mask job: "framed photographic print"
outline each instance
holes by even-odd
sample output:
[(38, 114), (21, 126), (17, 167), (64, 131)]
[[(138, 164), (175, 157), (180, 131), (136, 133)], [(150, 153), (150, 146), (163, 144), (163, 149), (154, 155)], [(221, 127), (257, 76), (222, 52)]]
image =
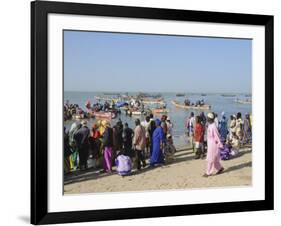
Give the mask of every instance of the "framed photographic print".
[(31, 3), (31, 194), (31, 223), (38, 224), (124, 219), (265, 210), (273, 210), (273, 127), (274, 123), (273, 104), (273, 16), (214, 12), (71, 3), (36, 1)]

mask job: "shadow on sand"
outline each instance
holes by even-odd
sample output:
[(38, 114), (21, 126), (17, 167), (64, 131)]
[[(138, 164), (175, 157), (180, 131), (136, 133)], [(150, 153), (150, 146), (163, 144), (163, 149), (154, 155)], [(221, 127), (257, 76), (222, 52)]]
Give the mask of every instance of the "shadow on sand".
[[(92, 180), (105, 177), (107, 176), (111, 176), (118, 173), (114, 172), (109, 174), (107, 173), (100, 173), (100, 170), (92, 169), (88, 169), (88, 170), (73, 172), (69, 174), (64, 176), (64, 185)], [(160, 167), (164, 168), (181, 162), (189, 161), (194, 159), (194, 156), (191, 150), (185, 153), (177, 154), (179, 153), (186, 150), (182, 149), (182, 150), (177, 151), (175, 155), (175, 159), (170, 163), (164, 165), (150, 166), (149, 165), (144, 168), (140, 170), (135, 170), (131, 172), (132, 173), (123, 177), (128, 177), (141, 174), (155, 169)]]
[(238, 165), (236, 165), (229, 167), (222, 172), (225, 173), (226, 173), (237, 170), (247, 167), (251, 167), (252, 165), (252, 161), (248, 161), (250, 162), (243, 163)]

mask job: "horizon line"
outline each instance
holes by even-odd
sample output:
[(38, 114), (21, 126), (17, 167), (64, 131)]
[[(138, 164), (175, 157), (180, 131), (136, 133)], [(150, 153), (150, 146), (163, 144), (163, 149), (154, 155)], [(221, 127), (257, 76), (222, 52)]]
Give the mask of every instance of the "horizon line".
[(106, 93), (188, 93), (209, 94), (221, 94), (219, 93), (228, 94), (240, 94), (240, 93), (244, 94), (245, 93), (250, 94), (253, 92), (241, 91), (221, 91), (215, 92), (211, 91), (207, 92), (208, 91), (203, 92), (199, 91), (91, 91), (87, 90), (83, 91), (79, 90), (64, 90), (64, 92), (89, 92)]

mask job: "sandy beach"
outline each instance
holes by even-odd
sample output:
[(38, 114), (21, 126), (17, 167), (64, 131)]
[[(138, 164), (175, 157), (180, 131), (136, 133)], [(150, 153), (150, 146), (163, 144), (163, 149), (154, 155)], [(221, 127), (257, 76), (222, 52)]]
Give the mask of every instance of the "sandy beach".
[(252, 152), (251, 147), (243, 147), (237, 156), (227, 161), (222, 161), (222, 164), (225, 170), (222, 174), (211, 176), (207, 178), (202, 177), (206, 166), (206, 160), (194, 160), (194, 154), (191, 149), (183, 148), (178, 150), (175, 155), (175, 159), (172, 163), (162, 166), (152, 168), (148, 167), (145, 168), (140, 171), (133, 170), (131, 175), (123, 177), (114, 172), (115, 173), (109, 174), (101, 173), (97, 170), (92, 169), (82, 172), (73, 172), (65, 177), (64, 190), (64, 194), (71, 194), (105, 192), (140, 191), (157, 190), (182, 189), (215, 187), (238, 186), (250, 186), (252, 182)]

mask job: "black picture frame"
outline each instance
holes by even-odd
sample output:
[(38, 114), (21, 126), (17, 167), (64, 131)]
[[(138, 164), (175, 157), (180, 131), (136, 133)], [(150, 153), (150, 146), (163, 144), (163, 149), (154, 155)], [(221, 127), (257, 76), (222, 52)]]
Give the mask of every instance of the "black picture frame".
[[(274, 170), (273, 135), (274, 115), (273, 110), (274, 106), (273, 55), (274, 48), (273, 37), (273, 16), (231, 13), (165, 9), (121, 6), (54, 2), (36, 1), (31, 3), (31, 224), (44, 224), (78, 222), (123, 219), (159, 217), (201, 214), (208, 214), (232, 212), (267, 210), (272, 210), (274, 207)], [(168, 20), (208, 22), (217, 23), (232, 24), (263, 25), (265, 29), (265, 122), (265, 199), (256, 201), (231, 202), (165, 206), (134, 208), (80, 211), (66, 212), (60, 212), (52, 213), (48, 212), (48, 172), (47, 168), (48, 146), (48, 60), (48, 47), (47, 43), (48, 39), (48, 20), (47, 18), (49, 13), (84, 15), (107, 16), (129, 18), (142, 18)]]

